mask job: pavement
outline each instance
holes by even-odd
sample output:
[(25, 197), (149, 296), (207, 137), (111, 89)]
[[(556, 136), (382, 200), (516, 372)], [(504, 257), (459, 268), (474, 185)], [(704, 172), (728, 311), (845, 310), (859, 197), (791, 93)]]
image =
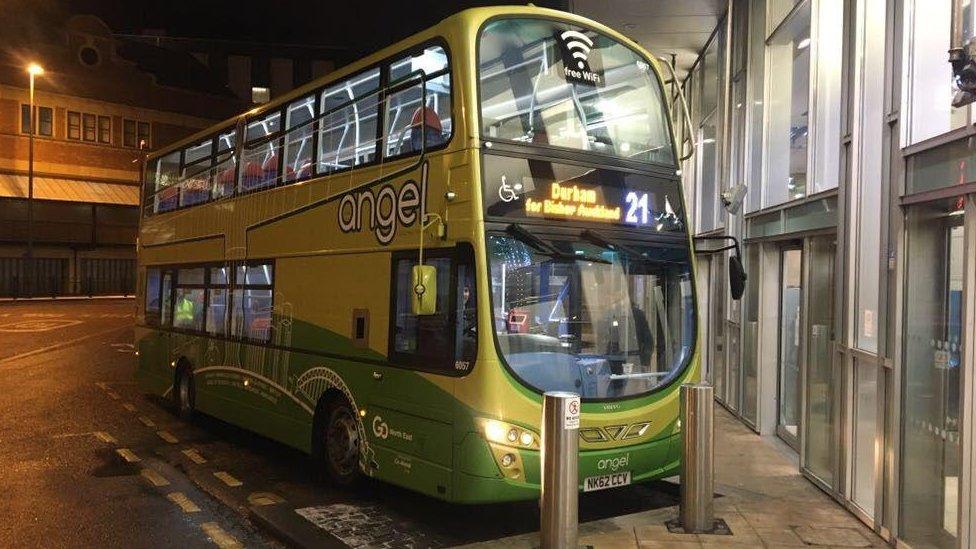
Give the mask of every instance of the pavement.
[[(603, 549), (714, 548), (812, 548), (889, 547), (886, 542), (799, 473), (796, 454), (780, 441), (772, 437), (760, 437), (737, 420), (725, 408), (715, 405), (715, 516), (725, 521), (733, 535), (686, 534), (670, 532), (665, 524), (679, 515), (677, 505), (580, 523), (580, 545)], [(465, 549), (484, 549), (495, 548), (516, 549), (540, 547), (538, 535), (533, 533), (467, 545)]]
[[(315, 480), (306, 455), (212, 418), (199, 416), (189, 423), (176, 417), (168, 402), (143, 394), (133, 380), (136, 359), (132, 345), (134, 302), (130, 300), (0, 302), (0, 475), (0, 547), (376, 547), (538, 547), (539, 510), (536, 502), (470, 506), (448, 504), (386, 484), (367, 481), (354, 491), (339, 490)], [(810, 546), (879, 546), (882, 540), (798, 474), (786, 447), (761, 439), (717, 407), (716, 420), (717, 515), (726, 520), (734, 535), (726, 537), (670, 534), (663, 523), (677, 514), (678, 490), (676, 479), (580, 495), (580, 541), (593, 547)]]

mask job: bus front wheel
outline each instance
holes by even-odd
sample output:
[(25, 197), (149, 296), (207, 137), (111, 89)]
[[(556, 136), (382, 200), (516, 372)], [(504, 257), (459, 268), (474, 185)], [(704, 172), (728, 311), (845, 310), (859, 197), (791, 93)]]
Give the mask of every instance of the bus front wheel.
[(191, 420), (194, 414), (195, 400), (195, 391), (192, 371), (188, 365), (182, 364), (177, 370), (174, 391), (174, 397), (177, 413), (179, 417), (185, 420)]
[(316, 454), (318, 465), (325, 477), (335, 485), (343, 487), (351, 487), (359, 480), (360, 440), (357, 417), (351, 406), (344, 398), (336, 397), (329, 399), (320, 407), (316, 423)]

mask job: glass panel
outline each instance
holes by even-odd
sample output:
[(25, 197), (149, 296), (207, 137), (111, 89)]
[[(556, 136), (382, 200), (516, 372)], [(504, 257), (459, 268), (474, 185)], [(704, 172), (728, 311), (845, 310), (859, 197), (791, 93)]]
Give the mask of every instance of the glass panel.
[(702, 127), (700, 132), (699, 149), (701, 164), (699, 171), (700, 182), (700, 199), (699, 224), (695, 232), (705, 232), (716, 228), (716, 203), (718, 199), (718, 174), (716, 132), (716, 124), (717, 116), (711, 116)]
[(389, 72), (389, 76), (390, 82), (395, 82), (400, 79), (406, 77), (411, 73), (417, 71), (422, 71), (428, 76), (433, 75), (448, 68), (448, 61), (447, 54), (441, 46), (429, 46), (421, 54), (390, 63)]
[(208, 306), (206, 318), (207, 328), (207, 333), (222, 335), (227, 333), (227, 323), (228, 319), (227, 312), (227, 308), (228, 290), (223, 288), (218, 289), (208, 289)]
[[(710, 277), (711, 288), (709, 294), (709, 305), (711, 309), (709, 317), (712, 345), (711, 354), (712, 367), (717, 375), (720, 371), (723, 378), (726, 374), (726, 298), (728, 282), (725, 254), (715, 254), (710, 261), (711, 272)], [(739, 371), (738, 364), (728, 363), (728, 376), (737, 376)], [(729, 399), (736, 403), (738, 400), (736, 395)]]
[(944, 188), (954, 185), (976, 181), (976, 163), (971, 160), (976, 157), (976, 140), (964, 138), (944, 145), (923, 151), (911, 156), (909, 161), (908, 188), (908, 194)]
[(856, 390), (854, 405), (854, 446), (853, 501), (870, 516), (874, 516), (876, 462), (878, 447), (878, 416), (877, 411), (878, 399), (878, 368), (873, 362), (854, 359), (854, 382)]
[(273, 295), (271, 289), (236, 289), (233, 293), (232, 333), (242, 338), (265, 342), (270, 339), (271, 332)]
[(751, 0), (749, 28), (750, 38), (747, 78), (748, 82), (747, 86), (748, 132), (747, 151), (748, 161), (746, 169), (749, 190), (746, 197), (744, 211), (747, 213), (761, 209), (762, 205), (763, 135), (763, 114), (764, 94), (763, 89), (765, 61), (765, 0)]
[(376, 156), (377, 122), (379, 95), (373, 92), (378, 89), (380, 77), (379, 69), (373, 69), (326, 89), (322, 94), (320, 113), (325, 114), (320, 121), (319, 154), (318, 173), (327, 173), (371, 162)]
[(156, 166), (154, 205), (156, 212), (165, 212), (176, 208), (178, 204), (179, 187), (177, 184), (180, 178), (181, 169), (180, 164), (180, 151), (175, 151), (160, 158)]
[[(455, 344), (456, 354), (456, 360), (467, 362), (469, 367), (477, 355), (477, 301), (474, 263), (460, 263), (457, 268), (457, 301), (456, 324), (457, 328)], [(468, 371), (467, 367), (460, 371)]]
[(172, 282), (172, 272), (164, 272), (161, 285), (161, 295), (162, 309), (161, 324), (165, 326), (170, 326), (172, 315), (172, 302), (171, 298)]
[(807, 190), (807, 168), (809, 109), (810, 46), (810, 3), (806, 3), (770, 40), (767, 49), (767, 59), (770, 66), (766, 77), (775, 79), (775, 85), (768, 86), (766, 195), (764, 199), (764, 208), (806, 196)]
[(384, 134), (386, 141), (386, 156), (394, 156), (419, 152), (424, 144), (428, 149), (437, 147), (445, 143), (451, 134), (451, 112), (450, 75), (446, 74), (426, 81), (426, 106), (421, 106), (421, 87), (419, 83), (391, 95), (386, 102), (386, 130)]
[(799, 415), (800, 349), (801, 335), (802, 267), (802, 249), (787, 249), (782, 252), (781, 304), (780, 311), (779, 394), (778, 426), (779, 433), (791, 444), (795, 444), (798, 435)]
[(431, 315), (414, 315), (411, 310), (411, 302), (413, 293), (412, 269), (418, 262), (414, 259), (401, 259), (397, 263), (395, 286), (396, 290), (395, 315), (394, 350), (399, 353), (406, 353), (426, 359), (430, 367), (447, 366), (445, 359), (454, 355), (451, 325), (451, 313), (449, 305), (451, 286), (451, 260), (447, 258), (428, 258), (424, 264), (436, 267), (437, 279), (436, 313)]
[(146, 322), (151, 325), (155, 325), (159, 322), (160, 308), (160, 286), (161, 282), (159, 269), (148, 269), (147, 272), (145, 294), (145, 314)]
[(958, 506), (961, 451), (960, 446), (960, 409), (963, 282), (963, 220), (965, 201), (962, 197), (910, 207), (907, 217), (907, 260), (906, 305), (904, 325), (904, 368), (902, 394), (902, 465), (900, 499), (900, 517), (901, 537), (909, 544), (928, 547), (955, 548), (958, 543)]
[(285, 138), (285, 181), (309, 178), (312, 174), (312, 154), (314, 127), (314, 123), (310, 122), (315, 118), (315, 96), (309, 96), (289, 105), (287, 109), (286, 120), (288, 131)]
[(671, 165), (675, 163), (662, 90), (650, 64), (631, 49), (595, 32), (554, 21), (519, 19), (498, 19), (486, 25), (480, 37), (479, 59), (482, 130), (484, 137), (563, 147)]
[(607, 398), (642, 394), (674, 379), (690, 358), (696, 336), (690, 264), (687, 248), (651, 246), (627, 242), (627, 251), (571, 240), (544, 240), (557, 254), (539, 253), (523, 239), (497, 234), (488, 237), (494, 328), (497, 342), (508, 367), (522, 382), (540, 391), (566, 390), (578, 393), (584, 398)]
[(236, 130), (232, 130), (218, 135), (217, 142), (217, 148), (218, 154), (213, 171), (213, 197), (216, 198), (233, 194), (237, 163), (237, 159), (233, 152), (236, 146)]
[(209, 283), (212, 285), (225, 285), (229, 284), (229, 268), (224, 266), (220, 267), (211, 268), (209, 272), (210, 274), (210, 278)]
[[(840, 173), (840, 151), (842, 99), (844, 4), (843, 0), (820, 0), (817, 4), (818, 20), (816, 42), (816, 97), (814, 131), (814, 179), (808, 192), (814, 193), (838, 187)], [(876, 14), (872, 8), (872, 13), (867, 23), (871, 46), (866, 50), (864, 62), (868, 67), (866, 75), (883, 74), (884, 39), (885, 13)], [(884, 79), (869, 76), (865, 84), (875, 88), (884, 87)], [(879, 132), (883, 124), (879, 121), (865, 121), (869, 124), (875, 124)], [(875, 104), (879, 110), (883, 107), (883, 100)], [(875, 98), (872, 93), (869, 104), (874, 105)], [(878, 55), (883, 63), (878, 66)], [(878, 138), (878, 148), (882, 140)], [(878, 0), (869, 0), (872, 4)]]
[(807, 336), (806, 419), (804, 426), (806, 441), (805, 467), (829, 486), (833, 486), (834, 428), (835, 416), (834, 412), (835, 392), (832, 345), (833, 303), (834, 290), (833, 274), (836, 245), (833, 237), (810, 239), (809, 244), (809, 296), (807, 319), (808, 332)]
[(188, 147), (185, 152), (184, 165), (189, 165), (205, 158), (209, 158), (213, 152), (213, 140), (209, 138), (193, 146)]
[(177, 287), (176, 292), (176, 297), (173, 316), (173, 327), (194, 330), (202, 330), (203, 326), (204, 312), (204, 289), (200, 288), (185, 288)]
[(177, 282), (178, 287), (179, 286), (195, 284), (204, 285), (204, 268), (193, 268), (191, 269), (183, 269), (179, 270)]
[[(37, 107), (38, 111), (38, 121), (37, 134), (43, 136), (52, 136), (53, 128), (53, 110), (49, 107)], [(108, 120), (110, 130), (110, 119), (105, 118)], [(111, 136), (109, 132), (109, 140)], [(108, 143), (109, 141), (104, 141)]]
[(968, 122), (968, 107), (953, 108), (951, 104), (953, 96), (957, 90), (954, 84), (951, 65), (945, 61), (951, 38), (951, 10), (953, 2), (946, 1), (934, 2), (923, 0), (912, 0), (906, 8), (906, 33), (910, 38), (905, 41), (907, 61), (906, 74), (906, 92), (903, 99), (908, 122), (903, 125), (902, 146), (913, 144), (963, 126)]
[(745, 251), (745, 267), (748, 275), (746, 291), (744, 295), (745, 305), (742, 348), (743, 362), (742, 385), (742, 415), (754, 425), (758, 425), (758, 346), (759, 340), (758, 325), (760, 313), (760, 273), (761, 251), (760, 244), (748, 244)]
[[(710, 43), (705, 51), (702, 63), (703, 69), (701, 73), (702, 82), (701, 117), (707, 117), (718, 107), (720, 80), (719, 66), (718, 59), (719, 58), (718, 35)], [(724, 22), (721, 28), (725, 29)]]
[(241, 285), (273, 285), (273, 273), (271, 264), (257, 264), (259, 265), (238, 266), (235, 279), (236, 284)]
[(240, 187), (243, 192), (275, 185), (278, 179), (279, 154), (281, 146), (281, 139), (264, 140), (270, 136), (275, 135), (281, 130), (281, 112), (275, 112), (262, 119), (247, 124), (245, 138), (246, 143), (241, 158), (242, 166)]

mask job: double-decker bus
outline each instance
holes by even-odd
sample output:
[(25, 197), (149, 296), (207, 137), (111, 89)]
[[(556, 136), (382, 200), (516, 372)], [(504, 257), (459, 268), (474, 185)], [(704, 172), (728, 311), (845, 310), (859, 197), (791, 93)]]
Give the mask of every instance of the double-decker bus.
[(139, 241), (138, 379), (146, 391), (173, 399), (180, 414), (205, 413), (307, 452), (334, 483), (347, 485), (367, 475), (446, 500), (469, 503), (533, 499), (539, 495), (541, 402), (544, 391), (569, 390), (582, 396), (579, 467), (581, 489), (592, 491), (676, 475), (680, 461), (679, 384), (698, 380), (697, 325), (691, 243), (661, 65), (648, 52), (612, 29), (575, 15), (529, 6), (465, 10), (416, 35), (147, 157)]

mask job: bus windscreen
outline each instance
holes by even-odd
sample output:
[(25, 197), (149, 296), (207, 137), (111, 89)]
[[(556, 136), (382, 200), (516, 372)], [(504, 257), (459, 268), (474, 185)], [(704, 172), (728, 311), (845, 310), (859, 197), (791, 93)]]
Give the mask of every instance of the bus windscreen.
[(631, 48), (591, 30), (553, 20), (504, 18), (491, 21), (481, 31), (478, 50), (482, 138), (559, 147), (672, 166), (675, 161), (661, 86), (649, 62)]

